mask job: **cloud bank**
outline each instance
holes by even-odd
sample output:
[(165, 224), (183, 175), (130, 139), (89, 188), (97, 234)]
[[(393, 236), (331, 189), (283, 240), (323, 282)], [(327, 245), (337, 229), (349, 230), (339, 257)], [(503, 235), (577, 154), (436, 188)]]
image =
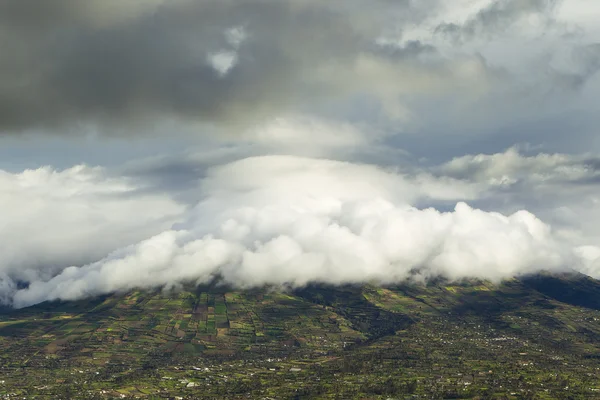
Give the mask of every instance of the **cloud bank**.
[[(2, 248), (0, 259), (0, 273), (3, 278), (3, 284), (13, 288), (17, 282), (26, 283), (50, 278), (72, 263), (82, 264), (96, 260), (116, 248), (128, 243), (134, 243), (171, 226), (184, 211), (184, 207), (165, 195), (153, 194), (134, 194), (137, 188), (135, 183), (123, 177), (109, 177), (102, 168), (92, 168), (84, 166), (77, 166), (58, 172), (48, 167), (14, 174), (0, 171), (0, 206), (3, 210), (0, 227), (0, 241)], [(7, 292), (1, 294), (6, 301)]]
[[(565, 242), (546, 224), (526, 210), (506, 215), (474, 208), (457, 199), (480, 199), (486, 190), (473, 180), (437, 176), (427, 171), (417, 173), (362, 164), (294, 156), (255, 156), (208, 168), (198, 185), (196, 195), (202, 200), (184, 213), (161, 198), (150, 204), (147, 190), (121, 197), (123, 191), (131, 191), (124, 182), (107, 178), (86, 187), (91, 169), (80, 167), (53, 175), (46, 170), (29, 172), (41, 176), (33, 180), (43, 187), (55, 178), (68, 180), (66, 194), (72, 203), (85, 192), (107, 191), (107, 205), (119, 196), (123, 214), (114, 215), (115, 205), (102, 207), (98, 212), (112, 216), (110, 232), (125, 228), (133, 220), (137, 222), (136, 233), (153, 231), (157, 233), (129, 246), (114, 246), (127, 240), (113, 237), (107, 239), (114, 250), (93, 262), (66, 267), (63, 254), (57, 253), (54, 245), (47, 249), (38, 247), (26, 254), (43, 254), (64, 267), (60, 270), (50, 270), (27, 259), (5, 261), (5, 302), (21, 307), (47, 300), (68, 300), (137, 288), (174, 287), (186, 282), (204, 283), (216, 278), (240, 288), (274, 285), (280, 287), (297, 287), (316, 282), (336, 284), (372, 282), (388, 284), (410, 279), (423, 280), (436, 276), (457, 279), (476, 277), (495, 281), (536, 271), (582, 269), (590, 264), (574, 243)], [(74, 260), (77, 254), (77, 242), (90, 255), (83, 242), (90, 237), (67, 225), (74, 237), (57, 239)], [(178, 221), (163, 231), (155, 219), (160, 208), (173, 211)], [(454, 202), (456, 207), (446, 212), (410, 205), (427, 201)], [(26, 277), (18, 273), (25, 264), (39, 272)], [(10, 282), (16, 279), (26, 280), (28, 287), (18, 290)], [(93, 235), (102, 235), (102, 223), (93, 222)], [(138, 213), (122, 219), (132, 209)], [(144, 210), (134, 208), (143, 204)]]

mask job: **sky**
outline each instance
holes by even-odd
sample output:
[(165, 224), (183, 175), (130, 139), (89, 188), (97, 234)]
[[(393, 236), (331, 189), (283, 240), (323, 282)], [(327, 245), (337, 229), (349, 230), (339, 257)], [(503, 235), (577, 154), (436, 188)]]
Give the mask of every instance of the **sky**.
[(475, 278), (497, 281), (542, 271), (580, 272), (600, 279), (600, 136), (600, 24), (600, 3), (593, 0), (186, 0), (57, 0), (50, 2), (7, 0), (0, 3), (0, 255), (0, 303), (19, 308), (50, 300), (71, 300), (140, 288), (176, 289), (185, 283), (219, 281), (240, 288), (268, 286), (287, 290), (313, 283), (341, 284), (419, 282), (441, 276), (451, 280)]

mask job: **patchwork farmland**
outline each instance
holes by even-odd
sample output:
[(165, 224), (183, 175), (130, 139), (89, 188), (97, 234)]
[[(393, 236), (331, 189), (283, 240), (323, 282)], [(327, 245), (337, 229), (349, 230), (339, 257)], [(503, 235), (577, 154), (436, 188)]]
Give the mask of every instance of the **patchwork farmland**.
[(239, 291), (217, 286), (180, 289), (176, 291), (137, 291), (71, 303), (44, 303), (27, 309), (5, 311), (0, 320), (0, 397), (7, 398), (235, 398), (512, 398), (600, 398), (600, 309), (594, 299), (600, 292), (600, 284), (591, 279), (547, 278), (542, 288), (535, 280), (513, 280), (497, 286), (487, 282), (433, 283), (427, 286), (409, 285), (384, 288), (372, 286), (336, 287), (312, 286), (284, 293), (267, 289)]

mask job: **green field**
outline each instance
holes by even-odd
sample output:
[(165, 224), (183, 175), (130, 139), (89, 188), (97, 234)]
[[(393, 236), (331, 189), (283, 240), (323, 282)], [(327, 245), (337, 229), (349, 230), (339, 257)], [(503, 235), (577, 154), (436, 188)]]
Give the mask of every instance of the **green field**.
[(6, 312), (0, 318), (1, 396), (25, 398), (227, 398), (449, 399), (456, 398), (507, 399), (600, 399), (600, 283), (589, 278), (540, 276), (532, 279), (508, 281), (501, 285), (475, 281), (459, 283), (437, 282), (427, 286), (409, 285), (390, 287), (333, 287), (313, 286), (285, 293), (269, 290), (236, 291), (221, 287), (200, 287), (167, 294), (161, 291), (134, 292), (71, 303), (45, 303), (25, 309)]

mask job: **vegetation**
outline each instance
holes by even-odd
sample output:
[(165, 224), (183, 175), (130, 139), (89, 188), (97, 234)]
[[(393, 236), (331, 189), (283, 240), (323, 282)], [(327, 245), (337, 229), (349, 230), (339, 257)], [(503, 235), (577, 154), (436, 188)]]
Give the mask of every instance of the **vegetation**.
[(236, 291), (217, 286), (190, 288), (175, 292), (135, 292), (70, 303), (45, 303), (25, 309), (4, 312), (0, 321), (0, 398), (160, 398), (303, 399), (318, 398), (403, 399), (591, 399), (600, 397), (600, 282), (582, 276), (539, 276), (496, 285), (486, 282), (433, 282), (426, 286), (408, 285), (389, 287), (332, 287), (314, 286), (286, 293), (267, 290)]

